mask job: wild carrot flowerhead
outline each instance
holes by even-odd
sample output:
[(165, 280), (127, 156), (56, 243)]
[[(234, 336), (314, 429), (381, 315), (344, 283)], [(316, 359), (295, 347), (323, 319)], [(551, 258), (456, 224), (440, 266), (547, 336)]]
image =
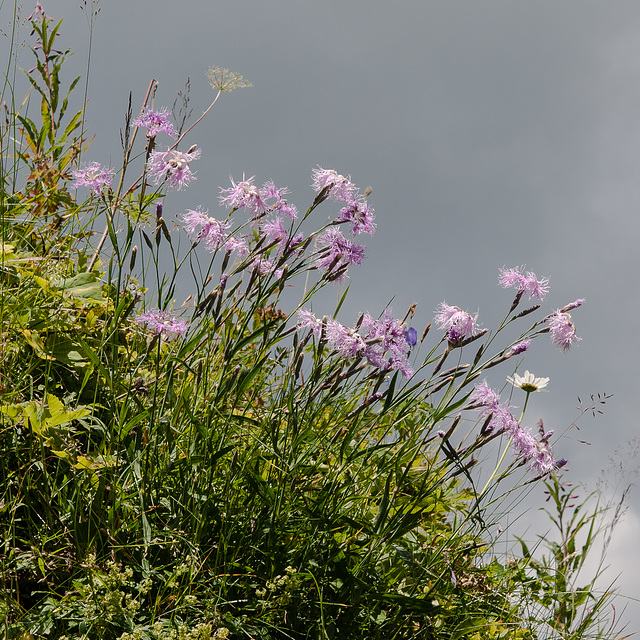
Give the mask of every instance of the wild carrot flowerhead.
[(213, 88), (222, 91), (228, 92), (240, 88), (247, 88), (252, 86), (251, 83), (246, 80), (239, 74), (228, 70), (228, 69), (216, 66), (211, 66), (207, 72), (207, 76)]

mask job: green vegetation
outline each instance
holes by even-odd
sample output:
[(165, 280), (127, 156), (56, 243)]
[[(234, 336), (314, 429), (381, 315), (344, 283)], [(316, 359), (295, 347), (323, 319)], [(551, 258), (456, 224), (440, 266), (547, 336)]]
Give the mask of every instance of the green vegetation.
[[(510, 360), (515, 345), (548, 332), (543, 317), (502, 346), (496, 346), (512, 322), (529, 322), (537, 307), (519, 311), (520, 293), (497, 331), (456, 341), (429, 333), (410, 354), (418, 371), (406, 377), (393, 364), (379, 337), (366, 342), (362, 327), (379, 322), (362, 317), (347, 333), (376, 348), (390, 366), (374, 364), (363, 347), (348, 358), (330, 334), (329, 319), (299, 324), (297, 315), (319, 290), (345, 274), (339, 261), (317, 268), (327, 253), (316, 241), (334, 222), (311, 234), (304, 229), (316, 207), (328, 205), (329, 188), (320, 191), (300, 222), (291, 222), (290, 240), (301, 230), (305, 239), (282, 246), (265, 235), (261, 218), (231, 209), (228, 236), (247, 242), (247, 254), (219, 246), (210, 251), (165, 220), (161, 204), (168, 182), (152, 185), (145, 165), (157, 145), (153, 135), (136, 157), (131, 115), (126, 125), (118, 187), (98, 189), (80, 203), (71, 179), (85, 148), (83, 112), (67, 115), (68, 96), (79, 80), (64, 89), (61, 80), (65, 55), (57, 50), (57, 25), (37, 11), (33, 18), (37, 66), (28, 76), (39, 101), (39, 117), (26, 116), (26, 103), (8, 105), (2, 132), (0, 447), (0, 525), (2, 529), (0, 627), (4, 638), (170, 639), (257, 638), (440, 639), (453, 640), (615, 637), (608, 607), (611, 591), (599, 592), (591, 579), (579, 583), (577, 574), (596, 538), (601, 508), (571, 504), (570, 494), (553, 473), (545, 479), (562, 537), (540, 556), (523, 543), (520, 557), (503, 557), (495, 550), (497, 514), (506, 497), (536, 478), (510, 453), (488, 474), (484, 447), (509, 447), (509, 432), (492, 424), (469, 396), (485, 371)], [(193, 279), (192, 300), (175, 309), (177, 278)], [(162, 327), (139, 315), (153, 306), (165, 311)], [(293, 283), (302, 292), (296, 305), (282, 293)], [(136, 176), (126, 188), (125, 174)], [(95, 244), (105, 226), (104, 243)]]

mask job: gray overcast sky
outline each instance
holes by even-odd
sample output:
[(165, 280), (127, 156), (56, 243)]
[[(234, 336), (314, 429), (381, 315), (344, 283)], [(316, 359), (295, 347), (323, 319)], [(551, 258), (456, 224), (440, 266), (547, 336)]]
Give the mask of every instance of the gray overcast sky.
[[(544, 304), (550, 311), (583, 296), (588, 302), (573, 314), (582, 342), (566, 356), (539, 339), (524, 365), (538, 376), (550, 376), (549, 393), (538, 397), (529, 414), (533, 424), (539, 416), (559, 434), (576, 418), (577, 398), (600, 392), (615, 393), (599, 419), (585, 418), (554, 445), (557, 455), (571, 459), (567, 479), (592, 484), (618, 448), (629, 453), (637, 431), (638, 340), (633, 321), (639, 315), (638, 274), (640, 106), (640, 3), (636, 0), (484, 0), (383, 2), (379, 0), (272, 0), (102, 0), (93, 35), (88, 117), (95, 140), (85, 159), (119, 166), (119, 134), (130, 89), (138, 110), (151, 77), (160, 83), (155, 106), (170, 106), (189, 75), (194, 115), (199, 115), (214, 95), (204, 75), (208, 66), (219, 65), (243, 74), (255, 86), (226, 95), (186, 141), (202, 148), (195, 184), (166, 201), (173, 214), (202, 205), (216, 215), (218, 185), (228, 186), (228, 176), (255, 175), (260, 184), (270, 178), (291, 190), (291, 200), (304, 210), (312, 200), (310, 170), (318, 164), (350, 175), (359, 187), (372, 186), (378, 226), (363, 267), (352, 271), (350, 299), (341, 318), (349, 324), (362, 309), (377, 315), (390, 299), (398, 316), (414, 301), (419, 302), (416, 324), (420, 332), (441, 300), (479, 313), (483, 326), (491, 328), (507, 309), (512, 295), (496, 287), (498, 267), (521, 265), (550, 278), (552, 289)], [(78, 8), (79, 0), (42, 0), (47, 14), (64, 19), (62, 43), (76, 51), (73, 61), (77, 74), (85, 71), (89, 38), (87, 13)], [(636, 490), (610, 555), (613, 574), (640, 565), (637, 532), (640, 525), (640, 491)], [(637, 571), (625, 571), (620, 582), (625, 594), (640, 599)], [(640, 605), (630, 600), (626, 617), (640, 630)], [(1, 28), (11, 19), (12, 6), (4, 1)], [(30, 68), (30, 54), (25, 49), (19, 64)], [(541, 490), (535, 496), (533, 510), (542, 504)]]

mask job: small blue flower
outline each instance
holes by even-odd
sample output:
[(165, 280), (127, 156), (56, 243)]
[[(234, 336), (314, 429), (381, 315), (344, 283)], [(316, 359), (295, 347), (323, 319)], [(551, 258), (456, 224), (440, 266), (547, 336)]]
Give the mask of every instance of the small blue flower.
[(406, 341), (411, 348), (417, 344), (417, 331), (412, 327), (403, 333)]

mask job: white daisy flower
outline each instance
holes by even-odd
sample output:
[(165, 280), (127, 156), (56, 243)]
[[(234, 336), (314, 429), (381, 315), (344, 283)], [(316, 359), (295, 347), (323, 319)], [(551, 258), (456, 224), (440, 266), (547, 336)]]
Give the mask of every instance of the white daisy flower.
[(547, 385), (549, 381), (549, 378), (544, 377), (537, 378), (527, 370), (523, 376), (519, 376), (518, 374), (514, 374), (513, 377), (507, 377), (507, 381), (515, 387), (520, 388), (527, 393), (530, 393), (543, 390)]

